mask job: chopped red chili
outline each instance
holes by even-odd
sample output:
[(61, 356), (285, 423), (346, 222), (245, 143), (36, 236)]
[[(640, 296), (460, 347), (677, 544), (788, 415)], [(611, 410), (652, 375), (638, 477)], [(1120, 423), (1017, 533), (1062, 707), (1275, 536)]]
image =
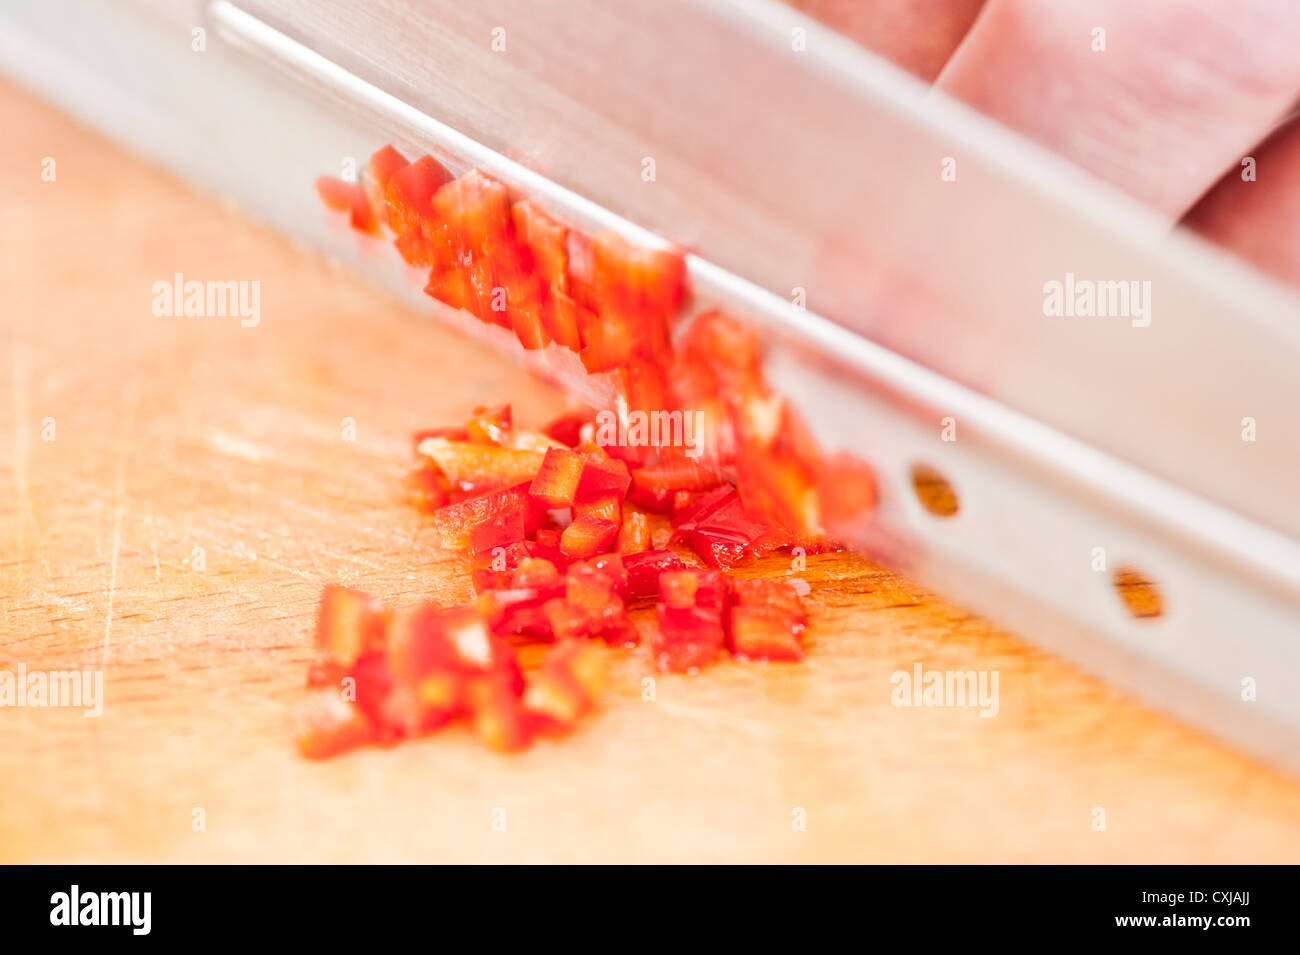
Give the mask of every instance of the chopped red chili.
[[(464, 427), (420, 431), (412, 438), (420, 466), (403, 480), (413, 508), (430, 514), (444, 547), (467, 551), (477, 599), (461, 607), (420, 606), (395, 612), (355, 590), (330, 585), (322, 594), (316, 639), (326, 657), (308, 675), (315, 692), (299, 742), (305, 756), (324, 757), (362, 744), (419, 735), (464, 718), (487, 745), (506, 752), (523, 748), (539, 733), (569, 732), (598, 700), (608, 650), (600, 644), (628, 645), (643, 631), (655, 665), (670, 671), (697, 671), (728, 650), (738, 659), (801, 660), (806, 616), (798, 591), (782, 580), (732, 580), (722, 571), (774, 549), (799, 545), (808, 553), (828, 546), (820, 520), (869, 514), (875, 502), (871, 472), (862, 462), (823, 458), (792, 410), (765, 385), (759, 341), (737, 322), (714, 311), (699, 316), (677, 337), (671, 331), (689, 295), (684, 257), (671, 250), (637, 248), (612, 232), (589, 237), (556, 221), (531, 200), (513, 201), (506, 187), (476, 170), (454, 179), (429, 155), (409, 162), (391, 146), (372, 155), (359, 185), (322, 177), (316, 185), (323, 201), (369, 235), (388, 229), (406, 262), (430, 269), (426, 293), (487, 323), (507, 327), (528, 350), (556, 346), (578, 353), (587, 371), (607, 376), (617, 395), (618, 440), (609, 441), (593, 415), (570, 413), (539, 431), (515, 427), (509, 405), (475, 409)], [(552, 641), (554, 645), (525, 677), (514, 648), (520, 641)], [(677, 427), (672, 440), (648, 440), (650, 423)], [(652, 601), (654, 625), (628, 617)]]

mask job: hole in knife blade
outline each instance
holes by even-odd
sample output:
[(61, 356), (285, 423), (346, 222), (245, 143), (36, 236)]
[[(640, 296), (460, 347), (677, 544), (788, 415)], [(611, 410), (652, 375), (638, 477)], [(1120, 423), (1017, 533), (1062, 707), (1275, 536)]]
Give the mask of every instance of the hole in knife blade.
[(1150, 619), (1163, 616), (1163, 597), (1157, 584), (1136, 568), (1129, 566), (1120, 566), (1113, 573), (1113, 585), (1122, 602), (1131, 615), (1139, 619)]
[(959, 511), (959, 499), (954, 489), (947, 479), (934, 468), (924, 464), (917, 464), (912, 467), (911, 472), (912, 487), (918, 500), (929, 513), (941, 517), (951, 517)]

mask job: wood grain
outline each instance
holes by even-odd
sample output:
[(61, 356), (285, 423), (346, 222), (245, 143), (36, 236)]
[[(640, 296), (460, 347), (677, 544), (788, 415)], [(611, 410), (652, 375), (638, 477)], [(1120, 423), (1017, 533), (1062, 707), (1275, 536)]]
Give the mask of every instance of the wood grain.
[[(473, 403), (506, 398), (533, 424), (562, 407), (561, 397), (478, 348), (84, 130), (13, 88), (0, 88), (3, 315), (0, 442), (4, 454), (0, 566), (0, 663), (32, 669), (104, 668), (106, 704), (99, 719), (68, 709), (0, 708), (0, 861), (754, 860), (822, 861), (1297, 861), (1300, 857), (1300, 786), (1154, 713), (882, 569), (846, 554), (808, 558), (815, 608), (805, 666), (723, 664), (697, 677), (657, 676), (653, 703), (641, 699), (648, 663), (639, 651), (620, 656), (609, 703), (577, 736), (510, 758), (485, 752), (460, 730), (387, 751), (370, 750), (320, 765), (298, 759), (291, 744), (292, 710), (302, 696), (314, 606), (322, 582), (338, 579), (397, 600), (461, 598), (470, 591), (464, 562), (433, 547), (428, 527), (396, 495), (411, 428), (458, 419)], [(152, 284), (179, 271), (192, 278), (261, 281), (261, 324), (242, 329), (237, 318), (162, 318), (152, 315)], [(918, 662), (927, 668), (998, 670), (1000, 711), (891, 706), (891, 674)], [(57, 181), (41, 181), (42, 157), (56, 158)], [(1106, 810), (1106, 831), (1092, 829), (1094, 807)], [(495, 808), (506, 809), (506, 831), (491, 828)], [(789, 561), (776, 557), (761, 570), (783, 574)], [(343, 440), (343, 418), (355, 420), (356, 441)], [(806, 832), (791, 826), (795, 809), (806, 811)], [(206, 829), (193, 829), (194, 809), (204, 809)]]

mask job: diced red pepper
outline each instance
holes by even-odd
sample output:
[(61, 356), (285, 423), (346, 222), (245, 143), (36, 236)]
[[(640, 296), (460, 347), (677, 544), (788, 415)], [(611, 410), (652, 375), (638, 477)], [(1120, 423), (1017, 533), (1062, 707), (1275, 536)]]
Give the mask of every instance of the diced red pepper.
[(586, 462), (585, 456), (577, 452), (559, 448), (553, 448), (547, 451), (538, 471), (530, 486), (530, 495), (550, 508), (558, 508), (573, 505)]
[(666, 607), (676, 610), (694, 608), (696, 601), (695, 597), (699, 583), (698, 574), (693, 570), (687, 569), (678, 571), (668, 571), (660, 574), (658, 582), (660, 601)]
[(472, 605), (453, 608), (442, 608), (426, 605), (397, 617), (388, 653), (393, 675), (401, 683), (418, 684), (433, 672), (454, 671), (468, 675), (491, 674), (512, 685), (522, 685), (518, 664), (510, 647), (492, 634), (483, 615)]
[(468, 682), (464, 673), (450, 669), (432, 671), (424, 676), (414, 688), (414, 700), (422, 712), (423, 729), (432, 729), (451, 718), (461, 715), (468, 707)]
[(370, 158), (362, 174), (361, 183), (370, 207), (386, 226), (393, 227), (388, 212), (384, 189), (392, 175), (409, 164), (407, 159), (392, 146), (388, 145), (374, 153)]
[(417, 468), (406, 475), (403, 479), (403, 486), (406, 493), (406, 500), (414, 508), (425, 513), (432, 513), (448, 503), (447, 495), (442, 485), (442, 478), (438, 472), (429, 468)]
[(842, 452), (827, 459), (823, 471), (819, 478), (818, 487), (823, 510), (823, 517), (829, 528), (842, 528), (872, 513), (877, 501), (877, 491), (874, 472), (866, 463), (847, 453)]
[(646, 514), (633, 508), (629, 507), (624, 510), (622, 526), (619, 533), (618, 544), (619, 552), (623, 554), (635, 554), (646, 550), (650, 543), (650, 529), (649, 520)]
[[(481, 593), (491, 590), (489, 606), (495, 611), (512, 611), (524, 606), (539, 607), (545, 600), (563, 594), (563, 577), (550, 560), (533, 556), (538, 547), (533, 541), (522, 541), (506, 547), (475, 555), (475, 588)], [(483, 568), (483, 576), (479, 574), (479, 567)]]
[[(688, 378), (676, 377), (673, 383), (688, 407), (696, 403), (685, 399), (748, 395), (762, 390), (761, 351), (759, 340), (738, 322), (715, 311), (709, 311), (696, 317), (675, 343), (678, 361), (675, 370), (690, 374)], [(697, 382), (700, 374), (707, 375), (709, 381), (703, 385), (701, 394), (681, 395), (682, 386)]]
[(521, 702), (540, 731), (569, 731), (589, 707), (587, 693), (564, 671), (540, 671), (530, 679)]
[(658, 627), (652, 641), (652, 651), (659, 669), (681, 672), (700, 669), (714, 662), (723, 646), (725, 634), (719, 615), (715, 612), (696, 607), (684, 610), (674, 610), (660, 604), (656, 609)]
[(673, 509), (675, 495), (681, 492), (701, 492), (720, 488), (724, 483), (713, 473), (689, 458), (674, 456), (656, 465), (640, 468), (632, 473), (632, 499), (663, 512)]
[(559, 569), (563, 569), (568, 564), (569, 560), (560, 550), (562, 530), (554, 528), (540, 528), (535, 535), (535, 556), (549, 560)]
[(530, 543), (526, 539), (529, 533), (528, 516), (524, 508), (513, 508), (502, 512), (498, 520), (481, 522), (470, 528), (469, 549), (476, 554), (512, 548), (515, 561), (506, 568), (512, 571), (516, 565), (518, 560), (531, 555)]
[[(464, 705), (464, 671), (455, 667), (455, 654), (441, 624), (441, 613), (435, 607), (419, 607), (395, 616), (386, 653), (370, 656), (364, 669), (359, 667), (356, 687), (357, 701), (381, 728), (394, 735), (411, 735), (432, 729), (455, 716)], [(422, 694), (421, 683), (427, 679), (444, 683), (438, 694)]]
[(528, 350), (537, 350), (545, 348), (552, 340), (550, 328), (543, 315), (544, 304), (539, 297), (523, 297), (522, 300), (511, 296), (507, 292), (511, 327), (521, 345)]
[(470, 608), (454, 608), (447, 612), (444, 626), (452, 643), (458, 664), (472, 672), (488, 674), (515, 693), (522, 692), (523, 678), (515, 653), (509, 644), (490, 633), (480, 615)]
[(663, 371), (659, 364), (638, 354), (630, 358), (612, 371), (611, 375), (619, 398), (631, 414), (639, 413), (646, 416), (647, 421), (661, 419), (662, 423), (647, 428), (643, 437), (634, 437), (638, 426), (634, 421), (629, 423), (629, 439), (624, 443), (614, 443), (606, 448), (608, 453), (637, 468), (644, 467), (653, 456), (677, 455), (680, 449), (673, 442), (700, 441), (700, 436), (687, 431), (687, 419), (680, 414), (668, 410), (668, 400)]
[(590, 710), (604, 686), (607, 653), (584, 641), (563, 641), (547, 652), (536, 673), (531, 676), (522, 698), (523, 705), (542, 732), (566, 731), (572, 728), (580, 717)]
[(799, 634), (805, 629), (780, 607), (757, 605), (735, 605), (730, 612), (729, 636), (732, 653), (741, 658), (797, 661), (803, 658), (803, 649)]
[(569, 603), (563, 598), (553, 598), (543, 605), (542, 610), (555, 640), (575, 639), (590, 636), (587, 630), (588, 616), (585, 611)]
[(683, 300), (685, 288), (685, 263), (681, 255), (667, 250), (648, 250), (633, 246), (616, 233), (606, 231), (596, 236), (592, 246), (594, 282), (602, 297), (603, 304), (617, 308), (626, 308), (637, 314), (666, 319), (677, 311)]
[(509, 403), (491, 407), (483, 406), (474, 408), (466, 425), (466, 432), (469, 442), (508, 447), (513, 429), (512, 407)]
[(347, 675), (348, 668), (334, 660), (326, 660), (309, 665), (306, 684), (308, 687), (315, 688), (339, 685)]
[(350, 224), (353, 229), (364, 234), (375, 236), (381, 234), (380, 224), (374, 211), (363, 192), (358, 192), (357, 196), (350, 213)]
[(418, 452), (441, 471), (451, 486), (469, 492), (487, 491), (532, 480), (542, 466), (544, 456), (541, 452), (518, 450), (490, 444), (452, 441), (444, 438), (428, 438), (418, 447)]
[(685, 569), (686, 565), (673, 551), (661, 550), (646, 551), (624, 557), (623, 563), (626, 567), (628, 596), (633, 597), (653, 597), (659, 593), (659, 579), (664, 572)]
[(622, 525), (622, 498), (613, 492), (605, 495), (587, 500), (576, 501), (573, 510), (575, 518), (588, 517), (598, 517)]
[(487, 678), (517, 693), (522, 691), (523, 677), (512, 648), (490, 632), (486, 618), (473, 606), (446, 609), (424, 604), (397, 617), (392, 631), (386, 661), (393, 678), (378, 713), (383, 727), (398, 735), (411, 735), (438, 727), (468, 709), (471, 683)]
[(748, 513), (735, 495), (728, 495), (711, 501), (705, 500), (694, 504), (680, 522), (674, 518), (678, 536), (685, 538), (697, 554), (713, 567), (730, 567), (748, 556), (753, 556), (762, 541), (769, 539), (772, 533), (772, 525)]
[(798, 540), (793, 534), (782, 527), (769, 524), (764, 532), (752, 540), (745, 548), (745, 556), (749, 558), (760, 557), (779, 548), (793, 545)]
[(510, 526), (512, 521), (522, 521), (526, 537), (540, 526), (544, 511), (527, 496), (528, 484), (520, 484), (473, 497), (440, 509), (434, 515), (435, 526), (445, 547), (463, 549), (470, 545), (470, 533), (474, 527), (486, 524), (502, 524)]
[(746, 555), (746, 548), (750, 538), (735, 535), (730, 529), (718, 526), (695, 530), (690, 534), (688, 540), (693, 550), (710, 566), (720, 568), (730, 568), (743, 559)]
[(332, 661), (346, 667), (351, 665), (364, 653), (383, 645), (389, 615), (380, 601), (354, 589), (331, 584), (323, 589), (318, 609), (316, 643), (322, 649), (328, 652)]
[(754, 579), (737, 579), (732, 582), (732, 591), (735, 604), (746, 606), (765, 606), (772, 607), (801, 624), (805, 622), (805, 613), (802, 599), (796, 589), (788, 581), (760, 578)]
[(449, 183), (451, 177), (445, 168), (430, 156), (425, 155), (391, 173), (384, 185), (383, 189), (389, 213), (388, 223), (399, 235), (414, 232), (419, 234), (423, 222), (433, 216), (432, 200), (443, 185)]
[(652, 646), (657, 664), (663, 669), (677, 671), (698, 669), (713, 661), (725, 642), (724, 620), (729, 598), (727, 579), (717, 571), (687, 569), (662, 572), (659, 577), (660, 601), (656, 608), (657, 629), (653, 637)]
[(820, 527), (820, 508), (811, 467), (784, 454), (743, 452), (737, 461), (738, 478), (745, 491), (742, 497), (748, 511), (769, 521), (786, 525), (789, 529), (805, 532), (816, 532)]
[(613, 642), (625, 632), (627, 624), (625, 607), (618, 595), (608, 592), (597, 606), (576, 603), (569, 597), (549, 600), (542, 608), (556, 640), (599, 637)]
[(499, 752), (514, 752), (526, 748), (531, 740), (530, 722), (517, 693), (499, 680), (489, 677), (480, 677), (470, 683), (470, 705), (475, 734), (490, 748)]
[(297, 739), (298, 749), (303, 756), (312, 759), (324, 759), (363, 745), (373, 737), (374, 730), (371, 723), (356, 705), (344, 699), (337, 690), (319, 690), (300, 713), (301, 725)]
[(627, 622), (624, 604), (620, 595), (625, 585), (621, 564), (603, 560), (573, 564), (565, 574), (563, 590), (534, 591), (538, 599), (549, 596), (541, 609), (550, 631), (557, 640), (587, 637), (603, 637), (607, 639), (620, 635), (625, 631)]
[(577, 518), (562, 532), (560, 543), (560, 551), (567, 557), (577, 559), (588, 558), (606, 549), (614, 539), (619, 529), (619, 523), (592, 515)]
[(357, 190), (357, 185), (339, 178), (330, 176), (321, 176), (316, 179), (315, 184), (316, 191), (323, 202), (328, 208), (338, 211), (350, 211), (353, 206)]
[(522, 523), (518, 519), (504, 523), (480, 524), (471, 531), (470, 540), (472, 580), (477, 593), (489, 589), (510, 586), (516, 568), (524, 561), (533, 557), (536, 550), (536, 544), (524, 539), (525, 531)]
[(579, 312), (577, 316), (578, 330), (582, 345), (580, 356), (584, 366), (588, 372), (595, 373), (617, 369), (626, 365), (641, 350), (643, 329), (636, 314), (605, 310), (598, 314), (591, 311)]
[(322, 200), (329, 208), (350, 213), (350, 225), (358, 231), (368, 234), (375, 235), (379, 233), (379, 226), (365, 192), (360, 185), (332, 177), (319, 177), (316, 182), (316, 189)]
[(551, 637), (551, 626), (543, 610), (546, 603), (563, 595), (564, 587), (562, 581), (547, 587), (512, 587), (488, 590), (481, 593), (476, 603), (494, 633), (500, 636), (525, 635), (544, 639)]
[(574, 412), (562, 415), (549, 423), (542, 430), (548, 436), (571, 448), (575, 447), (581, 442), (581, 433), (584, 426), (592, 421), (592, 415)]
[(476, 293), (468, 275), (460, 270), (454, 270), (439, 272), (435, 270), (424, 289), (425, 293), (449, 306), (476, 314), (479, 306)]
[(547, 305), (547, 322), (553, 342), (578, 353), (582, 346), (580, 329), (595, 319), (592, 311), (561, 290), (552, 287)]
[(545, 284), (562, 292), (567, 288), (567, 229), (541, 211), (535, 204), (527, 200), (514, 202), (512, 209), (513, 220), (517, 237), (532, 253), (534, 265), (540, 277)]
[(355, 703), (372, 722), (376, 723), (380, 722), (384, 701), (393, 688), (395, 680), (388, 655), (381, 649), (361, 655), (353, 664), (348, 675), (353, 681), (352, 689), (355, 694)]
[(454, 653), (443, 624), (442, 610), (432, 605), (422, 605), (402, 612), (394, 617), (386, 650), (390, 667), (396, 679), (409, 683), (416, 683), (431, 672), (450, 668), (454, 659)]
[(378, 736), (380, 741), (389, 742), (430, 732), (448, 723), (463, 707), (463, 681), (459, 678), (452, 682), (448, 673), (437, 673), (427, 678), (430, 688), (438, 688), (431, 692), (425, 692), (423, 685), (394, 684), (382, 699), (378, 711)]
[(731, 580), (719, 570), (695, 569), (698, 580), (696, 592), (696, 606), (710, 610), (721, 612), (727, 608), (731, 601)]
[(627, 572), (621, 555), (616, 552), (610, 552), (596, 557), (585, 562), (585, 566), (589, 567), (605, 576), (615, 592), (621, 596), (626, 595), (627, 585)]
[(565, 599), (572, 605), (596, 613), (602, 612), (606, 607), (610, 596), (615, 593), (616, 580), (592, 562), (577, 562), (568, 568), (565, 575)]
[(393, 241), (393, 245), (407, 264), (419, 268), (425, 268), (429, 266), (430, 262), (428, 247), (421, 232), (417, 229), (399, 233)]
[(734, 581), (735, 605), (731, 608), (729, 623), (729, 645), (735, 655), (753, 659), (802, 660), (803, 650), (800, 635), (805, 627), (805, 611), (799, 594), (789, 582), (778, 580), (756, 579)]
[(507, 442), (507, 446), (517, 450), (533, 451), (542, 454), (553, 448), (563, 448), (562, 442), (557, 441), (538, 429), (514, 429)]
[(506, 187), (476, 170), (442, 185), (433, 196), (432, 204), (439, 220), (451, 230), (451, 240), (459, 245), (483, 247), (494, 240), (508, 236), (512, 227), (509, 199)]
[(602, 304), (595, 283), (594, 248), (591, 238), (576, 230), (570, 230), (568, 234), (566, 252), (568, 263), (567, 285), (569, 293), (577, 303), (594, 310), (598, 310)]
[(674, 514), (672, 521), (673, 528), (680, 535), (689, 534), (703, 521), (719, 510), (727, 506), (738, 499), (735, 488), (730, 485), (724, 485), (714, 490), (700, 494), (686, 509)]
[(603, 454), (588, 454), (577, 490), (576, 499), (587, 501), (613, 494), (624, 498), (631, 483), (631, 477), (627, 464)]
[(557, 587), (561, 584), (562, 576), (556, 567), (551, 561), (540, 558), (530, 558), (520, 562), (512, 577), (511, 586), (517, 588), (527, 588), (544, 589), (552, 587)]

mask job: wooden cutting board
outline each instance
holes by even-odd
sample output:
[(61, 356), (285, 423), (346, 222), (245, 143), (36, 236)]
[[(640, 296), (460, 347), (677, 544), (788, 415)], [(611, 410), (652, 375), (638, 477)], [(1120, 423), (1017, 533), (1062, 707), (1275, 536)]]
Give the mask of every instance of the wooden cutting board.
[[(13, 87), (0, 87), (0, 124), (9, 138), (0, 160), (0, 274), (4, 274), (1, 408), (0, 665), (33, 669), (103, 668), (105, 705), (98, 719), (70, 709), (0, 709), (0, 861), (532, 861), (627, 860), (1300, 862), (1300, 785), (1152, 712), (883, 569), (846, 554), (810, 558), (802, 575), (812, 586), (811, 655), (803, 666), (721, 664), (699, 676), (655, 676), (653, 701), (644, 700), (642, 679), (653, 674), (642, 652), (621, 655), (608, 703), (576, 736), (508, 758), (482, 750), (463, 729), (389, 750), (368, 750), (319, 765), (298, 758), (291, 743), (292, 710), (302, 697), (315, 604), (324, 581), (343, 581), (397, 600), (459, 599), (471, 593), (464, 561), (435, 549), (430, 528), (398, 500), (412, 428), (457, 421), (475, 403), (512, 400), (522, 421), (538, 424), (563, 406), (559, 396), (491, 355), (81, 128)], [(155, 317), (153, 284), (179, 272), (190, 278), (261, 281), (261, 324), (242, 328), (238, 318)], [(970, 709), (893, 707), (891, 673), (913, 668), (998, 670), (997, 717)], [(42, 181), (44, 158), (55, 159), (55, 181)], [(773, 558), (763, 569), (784, 574), (788, 558)]]

